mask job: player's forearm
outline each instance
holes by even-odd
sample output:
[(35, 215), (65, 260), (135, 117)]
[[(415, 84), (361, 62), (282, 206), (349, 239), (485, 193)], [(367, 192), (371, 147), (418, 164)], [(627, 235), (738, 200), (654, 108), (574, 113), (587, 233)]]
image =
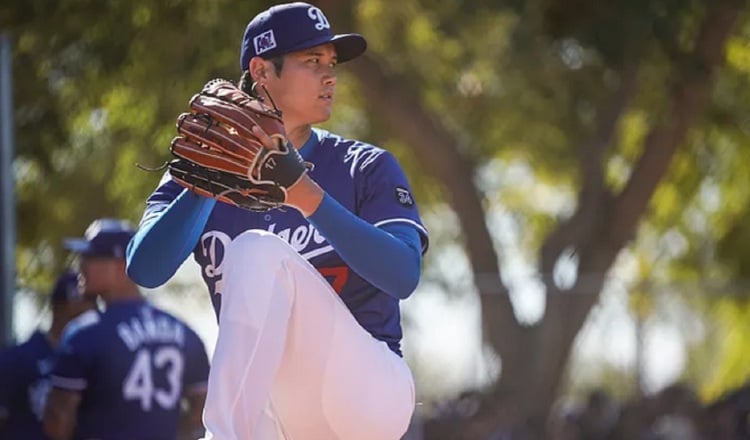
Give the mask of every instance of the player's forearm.
[(202, 414), (205, 403), (206, 394), (204, 389), (200, 391), (187, 391), (185, 396), (186, 410), (181, 413), (180, 426), (180, 432), (178, 435), (178, 440), (189, 439), (191, 440), (201, 438), (204, 433), (204, 428), (202, 422)]
[(80, 402), (80, 394), (76, 392), (54, 388), (49, 394), (43, 417), (43, 428), (45, 433), (53, 440), (68, 440), (72, 438), (75, 427), (77, 414), (77, 409)]
[(415, 289), (419, 280), (421, 265), (421, 252), (419, 248), (419, 237), (416, 231), (409, 227), (401, 229), (401, 233), (396, 236), (357, 217), (327, 194), (318, 208), (308, 219), (336, 250), (344, 261), (359, 275), (385, 292), (400, 299), (408, 297)]
[(128, 247), (126, 256), (128, 275), (139, 285), (150, 288), (158, 287), (170, 279), (194, 248), (216, 202), (215, 200), (199, 196), (185, 190), (164, 210), (144, 219)]
[(288, 192), (287, 203), (295, 208), (306, 218), (316, 211), (320, 204), (325, 194), (321, 187), (307, 175), (303, 175), (300, 179)]
[(53, 440), (71, 440), (74, 426), (72, 422), (62, 419), (52, 418), (44, 421), (44, 431), (47, 436)]

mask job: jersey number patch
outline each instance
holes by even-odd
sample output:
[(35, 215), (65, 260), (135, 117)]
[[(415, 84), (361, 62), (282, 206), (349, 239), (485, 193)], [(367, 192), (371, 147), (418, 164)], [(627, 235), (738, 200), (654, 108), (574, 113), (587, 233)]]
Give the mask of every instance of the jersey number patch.
[(346, 266), (340, 266), (334, 267), (318, 268), (319, 273), (329, 282), (336, 293), (340, 294), (344, 287), (348, 279), (349, 275), (349, 268)]
[[(181, 395), (181, 380), (183, 372), (184, 362), (183, 356), (176, 347), (168, 346), (157, 348), (152, 354), (150, 350), (143, 348), (136, 353), (135, 359), (124, 381), (122, 390), (124, 399), (139, 401), (141, 409), (145, 411), (150, 411), (154, 403), (166, 410), (171, 410), (175, 408)], [(156, 388), (154, 377), (157, 373), (166, 375), (167, 389)]]

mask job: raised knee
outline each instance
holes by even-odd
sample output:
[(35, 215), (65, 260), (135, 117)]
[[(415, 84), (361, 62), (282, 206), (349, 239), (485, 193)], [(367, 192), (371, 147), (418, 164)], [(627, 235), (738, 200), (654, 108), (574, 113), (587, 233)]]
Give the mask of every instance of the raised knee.
[(288, 254), (292, 249), (284, 240), (271, 232), (259, 230), (250, 230), (242, 233), (233, 239), (229, 246), (227, 253), (233, 255), (233, 258), (239, 258), (245, 261), (256, 258), (267, 262), (279, 259)]

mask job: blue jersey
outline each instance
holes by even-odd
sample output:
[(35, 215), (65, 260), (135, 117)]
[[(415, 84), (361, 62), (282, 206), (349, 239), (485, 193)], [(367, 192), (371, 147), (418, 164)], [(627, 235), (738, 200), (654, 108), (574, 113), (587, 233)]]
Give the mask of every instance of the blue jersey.
[(41, 420), (49, 383), (49, 376), (54, 360), (54, 351), (44, 334), (36, 331), (27, 341), (19, 345), (3, 350), (0, 354), (0, 412), (7, 413), (6, 427), (0, 431), (0, 438), (32, 440), (49, 438), (43, 433)]
[(95, 438), (101, 440), (124, 439), (175, 439), (177, 430), (181, 398), (185, 390), (195, 387), (205, 387), (208, 375), (208, 359), (202, 342), (192, 330), (176, 318), (142, 300), (110, 303), (105, 312), (92, 321), (89, 317), (73, 320), (61, 343), (51, 380), (54, 387), (82, 392), (74, 438), (79, 439)]
[[(286, 241), (321, 273), (341, 297), (359, 323), (373, 336), (387, 343), (392, 350), (400, 354), (400, 342), (402, 335), (398, 299), (381, 291), (350, 269), (323, 236), (296, 209), (279, 209), (264, 213), (251, 212), (223, 203), (217, 203), (212, 212), (193, 252), (195, 260), (202, 268), (202, 276), (208, 287), (216, 312), (219, 312), (222, 287), (224, 253), (230, 241), (246, 230), (262, 230), (274, 233)], [(312, 138), (299, 150), (304, 158), (315, 165), (310, 175), (327, 193), (355, 215), (376, 226), (392, 223), (402, 223), (416, 228), (421, 235), (423, 250), (427, 245), (427, 234), (411, 194), (407, 179), (393, 155), (385, 150), (362, 142), (344, 139), (325, 130), (313, 129)], [(183, 187), (166, 177), (149, 199), (144, 218), (160, 210), (183, 191)]]

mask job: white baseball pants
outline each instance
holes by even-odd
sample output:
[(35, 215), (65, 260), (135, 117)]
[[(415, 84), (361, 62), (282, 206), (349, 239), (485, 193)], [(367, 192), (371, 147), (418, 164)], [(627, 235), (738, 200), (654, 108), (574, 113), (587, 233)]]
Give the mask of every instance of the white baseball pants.
[(261, 231), (248, 231), (235, 238), (226, 251), (218, 338), (210, 371), (206, 404), (203, 417), (209, 440), (397, 440), (406, 432), (415, 404), (413, 378), (405, 361), (390, 350), (385, 343), (374, 338), (358, 324), (346, 306), (318, 271), (285, 242), (274, 234)]

